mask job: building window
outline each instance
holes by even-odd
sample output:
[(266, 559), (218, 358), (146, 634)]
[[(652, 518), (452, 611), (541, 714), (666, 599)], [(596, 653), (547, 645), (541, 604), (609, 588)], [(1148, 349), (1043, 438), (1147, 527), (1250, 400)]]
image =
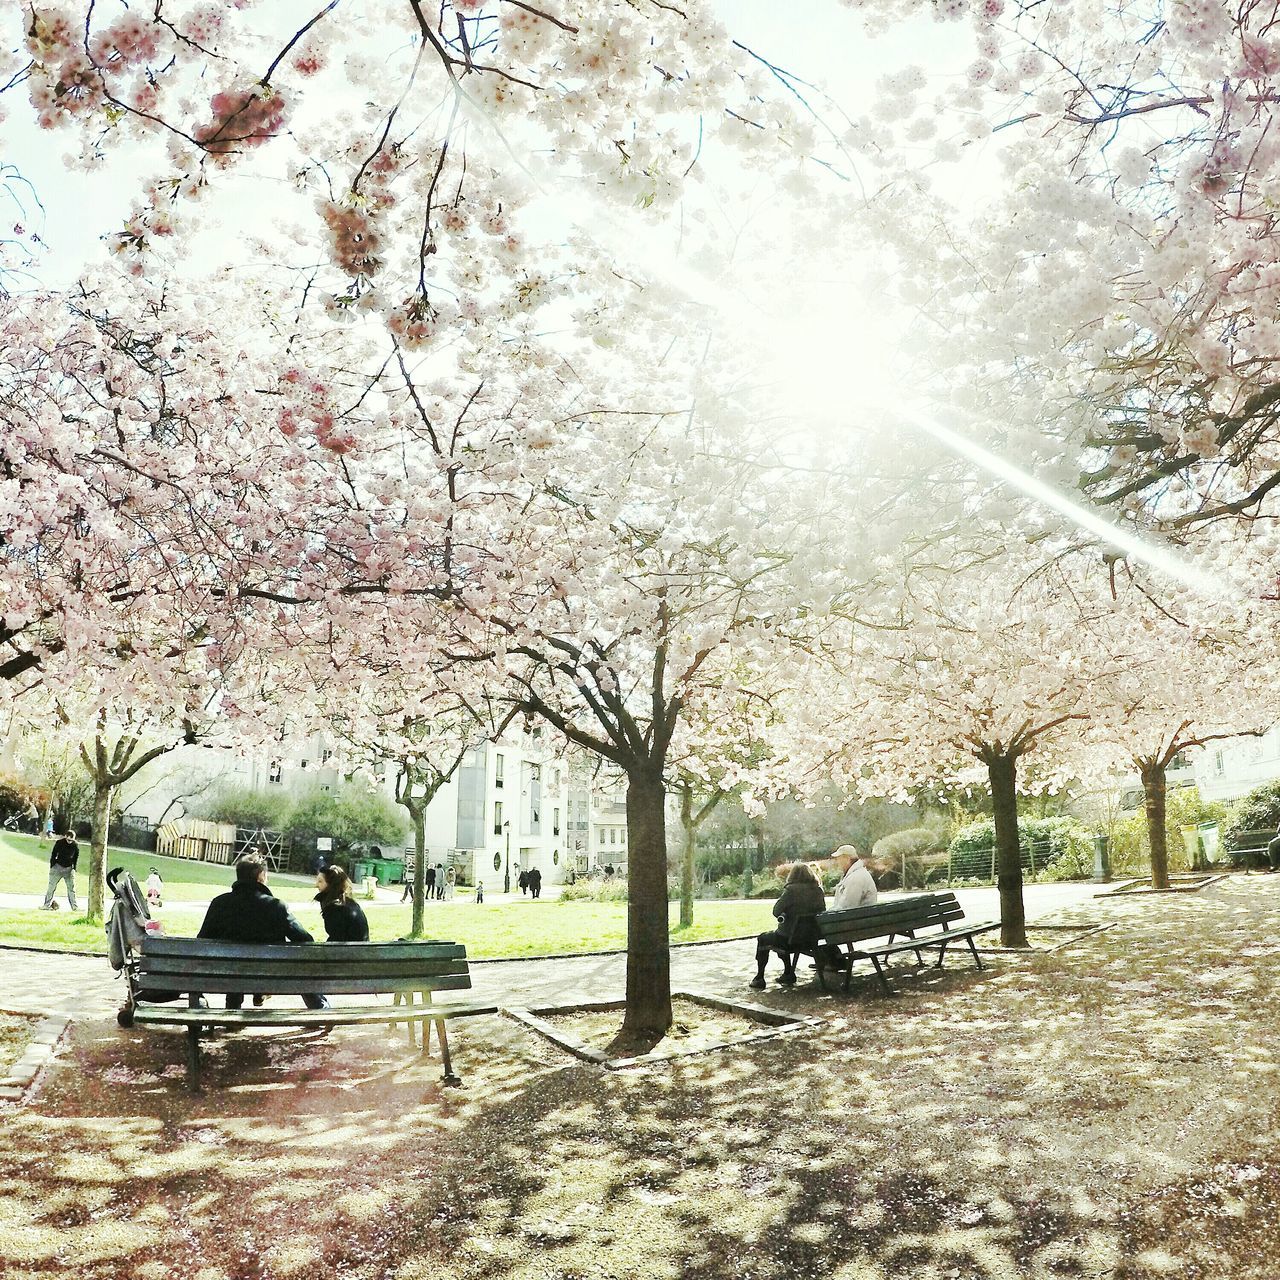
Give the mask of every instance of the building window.
[(328, 762), (333, 756), (332, 750), (326, 748), (322, 750), (321, 757), (321, 764), (327, 764)]
[(556, 806), (553, 810), (553, 819), (552, 823), (553, 835), (560, 835), (560, 809)]
[(617, 841), (617, 828), (609, 828), (609, 841), (610, 845), (616, 845)]
[(269, 784), (280, 784), (282, 781), (282, 765), (280, 759), (274, 759), (270, 762), (267, 780)]
[(502, 857), (501, 852), (495, 852), (493, 863), (495, 872), (501, 870), (502, 864)]
[(561, 771), (557, 768), (554, 772), (554, 787), (558, 792), (561, 787)]
[(553, 865), (558, 865), (559, 861), (559, 853), (558, 849), (553, 851)]
[(504, 788), (504, 756), (500, 753), (495, 756), (495, 788)]
[(308, 762), (305, 758), (299, 761), (299, 769), (305, 770), (308, 766)]
[(1225, 759), (1223, 750), (1217, 750), (1214, 754), (1214, 772), (1215, 776), (1223, 776), (1225, 772)]
[(541, 778), (541, 772), (540, 765), (536, 764), (531, 765), (530, 776), (532, 782), (539, 782)]
[(501, 835), (503, 831), (503, 804), (500, 800), (494, 803), (494, 822), (493, 831), (495, 835)]

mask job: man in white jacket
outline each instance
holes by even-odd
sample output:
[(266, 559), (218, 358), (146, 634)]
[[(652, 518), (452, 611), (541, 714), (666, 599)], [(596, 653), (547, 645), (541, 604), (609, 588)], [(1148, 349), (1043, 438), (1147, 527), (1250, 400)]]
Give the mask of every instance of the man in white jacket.
[(831, 858), (841, 870), (842, 877), (835, 890), (831, 910), (838, 911), (873, 905), (877, 902), (878, 892), (870, 871), (853, 846), (845, 845), (836, 850)]

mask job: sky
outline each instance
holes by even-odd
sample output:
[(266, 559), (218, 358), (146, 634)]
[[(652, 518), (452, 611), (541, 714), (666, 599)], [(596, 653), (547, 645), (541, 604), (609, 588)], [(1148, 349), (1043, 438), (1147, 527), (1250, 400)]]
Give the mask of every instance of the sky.
[[(972, 57), (967, 25), (918, 20), (870, 41), (863, 32), (851, 5), (834, 0), (803, 7), (804, 19), (796, 20), (795, 11), (772, 0), (717, 0), (721, 17), (734, 36), (782, 67), (822, 87), (851, 116), (870, 106), (877, 77), (908, 62), (923, 65), (934, 78), (959, 75)], [(135, 194), (147, 171), (146, 161), (121, 149), (112, 152), (109, 163), (87, 172), (65, 167), (64, 158), (72, 137), (37, 129), (20, 102), (13, 105), (0, 127), (0, 162), (14, 165), (36, 190), (44, 209), (41, 234), (49, 250), (36, 269), (39, 282), (50, 287), (66, 287), (87, 264), (107, 260), (101, 238), (128, 218)], [(230, 213), (244, 215), (261, 196), (260, 191), (243, 191), (237, 199), (233, 181)], [(299, 0), (283, 0), (280, 13), (298, 8)]]

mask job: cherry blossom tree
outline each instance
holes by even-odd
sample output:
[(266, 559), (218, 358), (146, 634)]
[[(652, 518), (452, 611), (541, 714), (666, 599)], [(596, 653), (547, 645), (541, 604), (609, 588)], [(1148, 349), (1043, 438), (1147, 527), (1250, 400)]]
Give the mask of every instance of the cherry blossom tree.
[(1024, 760), (1035, 753), (1038, 786), (1061, 787), (1074, 778), (1109, 730), (1092, 691), (1098, 679), (1125, 658), (1080, 644), (1082, 633), (1112, 611), (1105, 575), (1016, 549), (903, 573), (897, 586), (869, 596), (839, 645), (829, 641), (826, 648), (842, 675), (834, 685), (815, 668), (811, 682), (824, 691), (791, 710), (797, 737), (808, 736), (810, 753), (831, 762), (838, 784), (904, 802), (917, 787), (961, 780), (980, 765), (992, 793), (1003, 946), (1027, 946), (1016, 804)]
[(1274, 608), (1262, 603), (1244, 601), (1235, 615), (1224, 617), (1219, 602), (1187, 600), (1153, 609), (1148, 594), (1130, 602), (1107, 621), (1110, 634), (1095, 633), (1095, 642), (1125, 654), (1125, 660), (1114, 664), (1094, 691), (1099, 704), (1111, 703), (1109, 743), (1138, 772), (1143, 786), (1153, 888), (1169, 888), (1166, 812), (1166, 771), (1179, 753), (1223, 739), (1264, 733), (1280, 715), (1274, 683)]

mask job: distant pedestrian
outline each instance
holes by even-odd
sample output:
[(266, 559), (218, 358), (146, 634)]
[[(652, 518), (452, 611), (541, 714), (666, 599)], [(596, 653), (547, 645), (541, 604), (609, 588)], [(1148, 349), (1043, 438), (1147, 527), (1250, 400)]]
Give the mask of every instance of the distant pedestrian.
[(151, 867), (145, 884), (146, 896), (149, 907), (158, 908), (162, 907), (163, 885), (163, 880), (157, 868)]
[(443, 900), (445, 896), (445, 869), (443, 863), (438, 863), (436, 869), (436, 899)]
[(79, 851), (72, 832), (69, 828), (53, 846), (50, 859), (50, 866), (47, 890), (42, 909), (56, 910), (57, 906), (54, 897), (59, 881), (65, 882), (69, 907), (73, 910), (77, 909), (74, 873), (78, 863)]
[(529, 886), (529, 876), (525, 871), (521, 870), (518, 877), (518, 886), (523, 897), (526, 893)]
[(44, 837), (51, 839), (54, 834), (54, 819), (51, 811), (46, 818), (44, 826)]
[(482, 903), (484, 899), (484, 889), (482, 881), (477, 881), (475, 889), (475, 903)]
[(456, 869), (451, 864), (446, 872), (445, 883), (445, 899), (452, 900), (454, 896), (456, 880)]
[(437, 877), (435, 867), (428, 865), (425, 871), (425, 896), (428, 901), (435, 896), (436, 882)]
[(542, 875), (541, 870), (535, 867), (527, 873), (527, 877), (528, 885), (532, 898), (536, 900), (540, 898), (542, 883)]

